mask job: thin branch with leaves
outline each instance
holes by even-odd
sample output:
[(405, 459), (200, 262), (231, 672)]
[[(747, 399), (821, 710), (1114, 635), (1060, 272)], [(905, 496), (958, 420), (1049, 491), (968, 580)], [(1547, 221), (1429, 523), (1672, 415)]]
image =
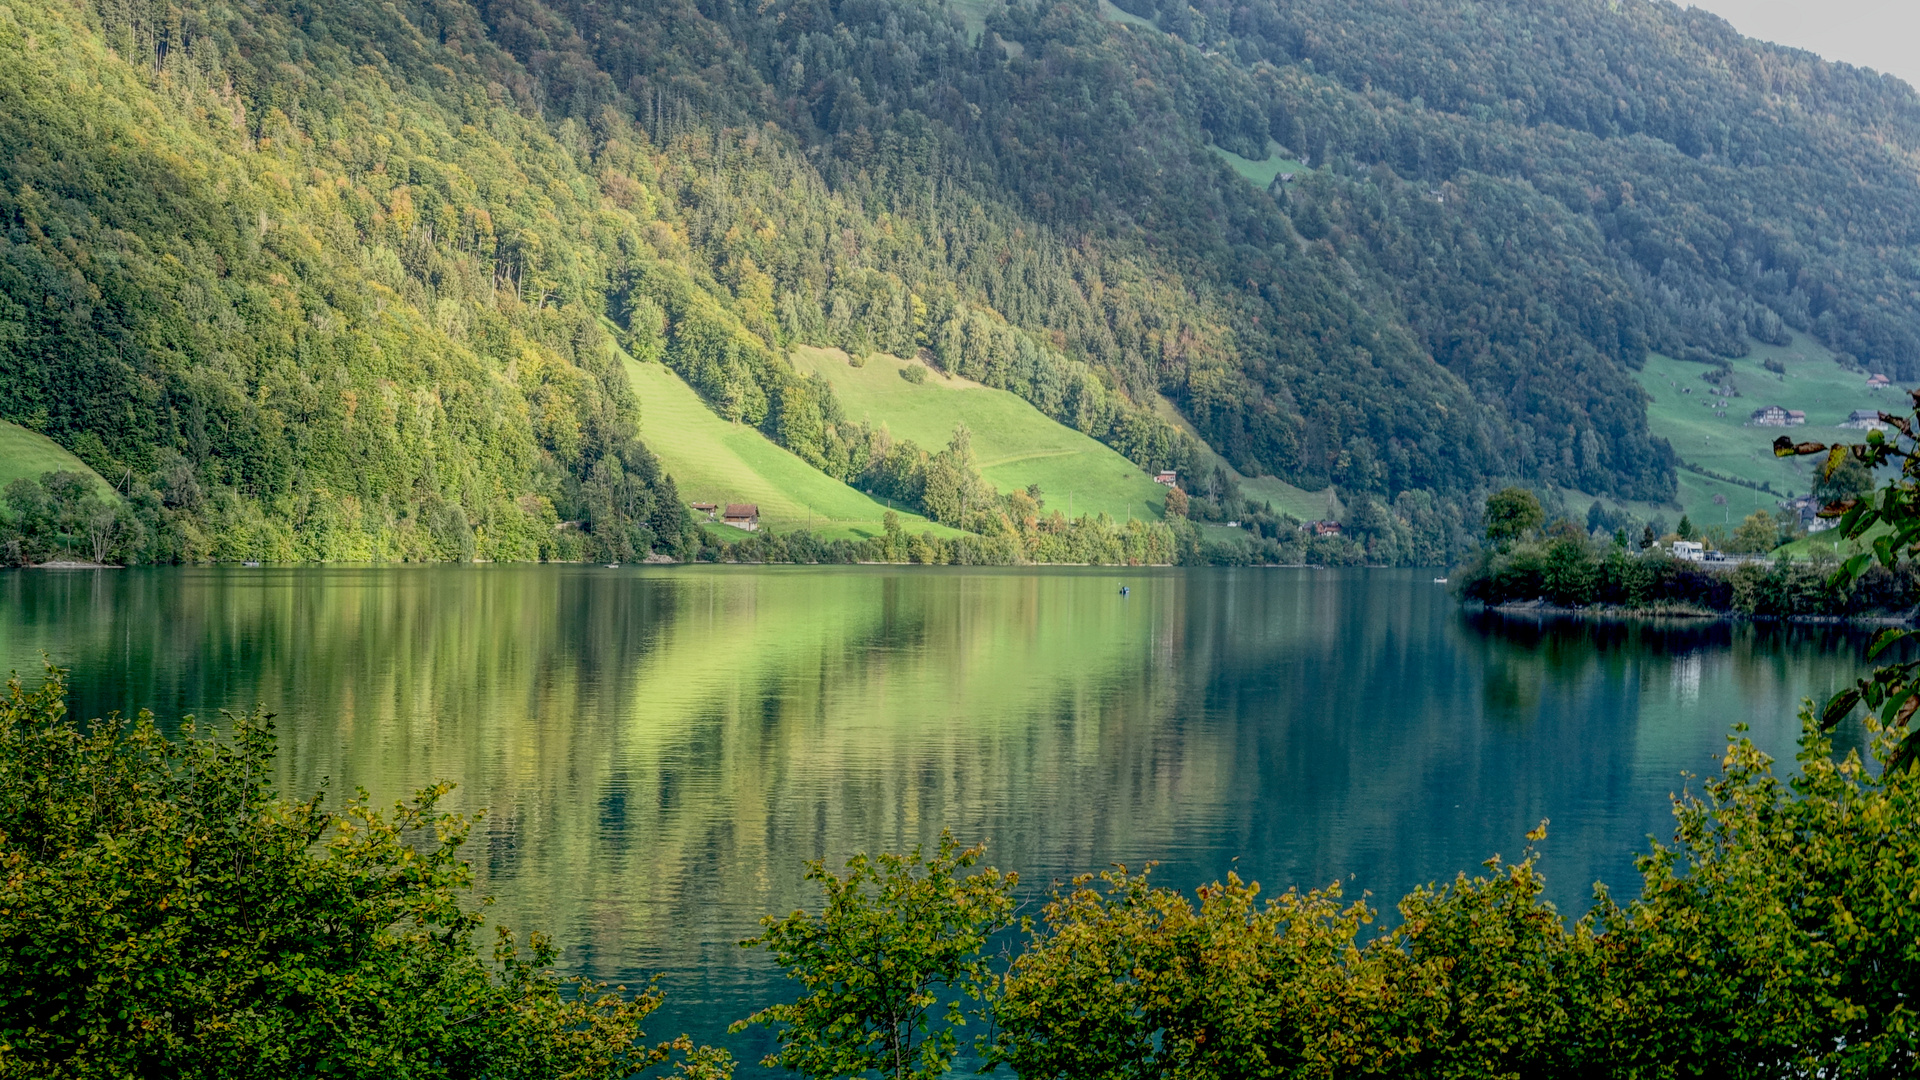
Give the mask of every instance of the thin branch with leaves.
[[(1852, 460), (1871, 471), (1897, 465), (1897, 471), (1877, 493), (1837, 500), (1821, 507), (1818, 516), (1837, 521), (1836, 529), (1845, 539), (1865, 543), (1868, 550), (1857, 552), (1842, 562), (1831, 579), (1834, 587), (1851, 586), (1876, 562), (1890, 570), (1903, 560), (1920, 559), (1920, 390), (1912, 391), (1913, 409), (1908, 416), (1882, 412), (1878, 416), (1888, 429), (1869, 430), (1864, 442), (1852, 444), (1797, 443), (1784, 435), (1773, 443), (1776, 457), (1825, 455), (1818, 472), (1824, 482)], [(1881, 666), (1853, 686), (1832, 696), (1817, 715), (1821, 730), (1831, 730), (1863, 703), (1882, 727), (1900, 738), (1885, 766), (1889, 771), (1912, 767), (1920, 757), (1920, 730), (1907, 730), (1920, 703), (1920, 659)], [(1876, 636), (1868, 652), (1868, 660), (1877, 659), (1893, 644), (1914, 634), (1911, 628), (1888, 628)]]

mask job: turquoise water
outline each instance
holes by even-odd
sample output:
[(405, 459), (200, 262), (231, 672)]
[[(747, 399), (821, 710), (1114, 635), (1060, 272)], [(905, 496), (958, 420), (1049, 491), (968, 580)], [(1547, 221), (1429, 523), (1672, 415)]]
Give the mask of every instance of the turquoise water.
[(1158, 861), (1165, 881), (1187, 886), (1236, 870), (1275, 889), (1340, 881), (1388, 906), (1409, 888), (1521, 850), (1526, 829), (1551, 818), (1543, 864), (1558, 903), (1578, 910), (1596, 879), (1633, 893), (1632, 854), (1669, 830), (1668, 796), (1713, 769), (1731, 724), (1746, 722), (1762, 747), (1790, 761), (1799, 698), (1826, 694), (1858, 675), (1863, 635), (1845, 631), (1691, 624), (1541, 623), (1467, 614), (1429, 575), (1411, 571), (780, 568), (401, 567), (10, 572), (0, 576), (0, 664), (31, 675), (44, 652), (73, 671), (74, 708), (87, 715), (149, 706), (166, 721), (264, 703), (279, 715), (281, 780), (288, 794), (362, 787), (388, 801), (439, 778), (456, 782), (455, 805), (488, 812), (469, 849), (497, 920), (557, 935), (567, 968), (631, 984), (658, 972), (669, 998), (652, 1034), (688, 1032), (755, 1056), (763, 1044), (723, 1028), (783, 990), (763, 960), (736, 947), (763, 915), (811, 903), (802, 860), (913, 844), (950, 828), (1033, 887), (1116, 862)]

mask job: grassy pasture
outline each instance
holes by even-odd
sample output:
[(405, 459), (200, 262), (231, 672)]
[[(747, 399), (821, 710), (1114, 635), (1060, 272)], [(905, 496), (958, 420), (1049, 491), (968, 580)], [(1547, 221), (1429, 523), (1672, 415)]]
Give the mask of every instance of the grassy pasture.
[[(1774, 458), (1770, 444), (1783, 433), (1798, 441), (1859, 442), (1865, 431), (1837, 427), (1853, 409), (1901, 410), (1909, 401), (1901, 389), (1867, 390), (1865, 374), (1840, 368), (1822, 346), (1798, 335), (1788, 346), (1756, 345), (1750, 356), (1731, 361), (1733, 396), (1718, 396), (1701, 376), (1713, 368), (1653, 354), (1639, 374), (1639, 382), (1652, 398), (1647, 413), (1652, 434), (1669, 439), (1682, 462), (1748, 483), (1729, 483), (1683, 469), (1679, 472), (1679, 511), (1666, 513), (1671, 523), (1684, 511), (1699, 525), (1735, 525), (1758, 508), (1778, 513), (1780, 501), (1808, 492), (1813, 460)], [(1747, 423), (1752, 411), (1770, 404), (1806, 412), (1808, 424), (1795, 428), (1755, 427)], [(1762, 364), (1771, 358), (1786, 367), (1784, 375), (1765, 370)], [(1759, 491), (1747, 484), (1770, 487)]]
[[(682, 499), (689, 501), (758, 503), (763, 525), (785, 532), (804, 528), (826, 538), (865, 538), (881, 534), (887, 506), (818, 471), (753, 428), (732, 423), (715, 414), (689, 385), (662, 364), (642, 364), (622, 352), (622, 361), (641, 403), (641, 436), (675, 481)], [(902, 509), (902, 526), (915, 533), (928, 529), (947, 537), (957, 532)], [(747, 535), (727, 526), (702, 523), (717, 534), (734, 540)]]
[(970, 40), (977, 43), (984, 30), (987, 17), (993, 12), (1005, 6), (1003, 0), (948, 0), (949, 8), (962, 19)]
[[(977, 43), (984, 32), (987, 17), (1005, 7), (1005, 0), (947, 0), (949, 9), (960, 17), (971, 41)], [(1127, 25), (1157, 30), (1155, 23), (1120, 9), (1109, 0), (1098, 0), (1100, 16), (1106, 20)], [(1021, 55), (1025, 50), (1016, 42), (1005, 42), (1009, 56)]]
[(94, 477), (103, 496), (113, 492), (111, 485), (99, 477), (82, 461), (47, 437), (10, 422), (0, 421), (0, 488), (22, 477), (37, 478), (48, 471), (71, 471)]
[(1277, 175), (1284, 172), (1303, 173), (1310, 171), (1301, 162), (1279, 156), (1279, 145), (1269, 140), (1267, 157), (1257, 161), (1240, 156), (1217, 145), (1208, 145), (1211, 151), (1225, 160), (1243, 177), (1263, 190), (1269, 187)]
[(888, 355), (873, 355), (858, 369), (839, 351), (800, 347), (793, 351), (793, 360), (799, 371), (820, 373), (831, 384), (849, 419), (885, 425), (894, 436), (909, 439), (931, 452), (947, 444), (957, 423), (970, 428), (975, 456), (983, 476), (1003, 492), (1039, 483), (1048, 508), (1082, 514), (1103, 512), (1119, 521), (1132, 517), (1159, 520), (1164, 514), (1165, 490), (1115, 450), (1048, 418), (1018, 396), (930, 370), (923, 384), (908, 383), (900, 374), (907, 362)]
[(1122, 10), (1109, 0), (1099, 0), (1099, 10), (1102, 18), (1127, 25), (1157, 30), (1156, 24), (1149, 20)]

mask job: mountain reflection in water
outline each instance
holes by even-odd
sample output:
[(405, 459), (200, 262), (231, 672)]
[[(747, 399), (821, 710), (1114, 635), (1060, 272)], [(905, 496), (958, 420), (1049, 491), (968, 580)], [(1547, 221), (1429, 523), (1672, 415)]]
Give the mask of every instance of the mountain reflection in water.
[[(1274, 890), (1339, 882), (1387, 907), (1408, 888), (1520, 850), (1525, 830), (1551, 817), (1543, 865), (1557, 903), (1578, 911), (1599, 878), (1633, 893), (1632, 854), (1669, 830), (1668, 795), (1712, 769), (1732, 723), (1747, 722), (1761, 747), (1791, 762), (1797, 702), (1847, 684), (1862, 669), (1863, 632), (1672, 621), (1538, 620), (1464, 611), (1428, 571), (1034, 570), (724, 567), (606, 569), (568, 566), (142, 570), (0, 575), (0, 662), (31, 676), (43, 651), (73, 670), (74, 708), (86, 715), (150, 706), (165, 722), (263, 703), (278, 715), (285, 792), (366, 790), (387, 802), (439, 778), (459, 783), (453, 806), (488, 809), (469, 851), (499, 921), (555, 932), (568, 968), (631, 984), (659, 971), (670, 996), (655, 1033), (686, 1029), (709, 1041), (780, 988), (761, 958), (736, 947), (762, 916), (812, 902), (802, 860), (927, 842), (948, 826), (963, 840), (991, 839), (991, 862), (1019, 870), (1034, 892), (1080, 871), (1156, 860), (1163, 880), (1186, 887), (1234, 869)], [(745, 1057), (761, 1044), (730, 1040)]]

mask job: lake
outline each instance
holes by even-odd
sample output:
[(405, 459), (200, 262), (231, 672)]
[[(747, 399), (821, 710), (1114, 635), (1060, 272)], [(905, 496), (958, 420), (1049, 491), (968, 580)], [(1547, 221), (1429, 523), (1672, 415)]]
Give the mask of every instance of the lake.
[(87, 716), (148, 706), (165, 722), (263, 703), (279, 715), (281, 784), (288, 795), (362, 787), (387, 802), (439, 778), (456, 782), (455, 808), (488, 810), (468, 849), (498, 921), (555, 934), (567, 969), (632, 984), (658, 972), (669, 997), (650, 1034), (690, 1033), (756, 1057), (765, 1040), (723, 1035), (726, 1025), (784, 990), (764, 959), (736, 947), (764, 915), (814, 903), (802, 862), (931, 841), (946, 826), (963, 840), (990, 840), (989, 862), (1020, 871), (1031, 895), (1077, 872), (1157, 860), (1163, 881), (1187, 887), (1236, 871), (1274, 890), (1339, 882), (1387, 907), (1409, 888), (1521, 850), (1526, 830), (1551, 818), (1542, 865), (1562, 909), (1581, 911), (1596, 879), (1634, 895), (1633, 854), (1670, 832), (1669, 795), (1713, 768), (1733, 723), (1790, 765), (1801, 697), (1827, 695), (1862, 671), (1862, 632), (1699, 623), (1539, 622), (1468, 613), (1427, 573), (1407, 571), (525, 566), (521, 567), (203, 568), (0, 573), (0, 663), (33, 677), (44, 653), (73, 672), (73, 708)]

